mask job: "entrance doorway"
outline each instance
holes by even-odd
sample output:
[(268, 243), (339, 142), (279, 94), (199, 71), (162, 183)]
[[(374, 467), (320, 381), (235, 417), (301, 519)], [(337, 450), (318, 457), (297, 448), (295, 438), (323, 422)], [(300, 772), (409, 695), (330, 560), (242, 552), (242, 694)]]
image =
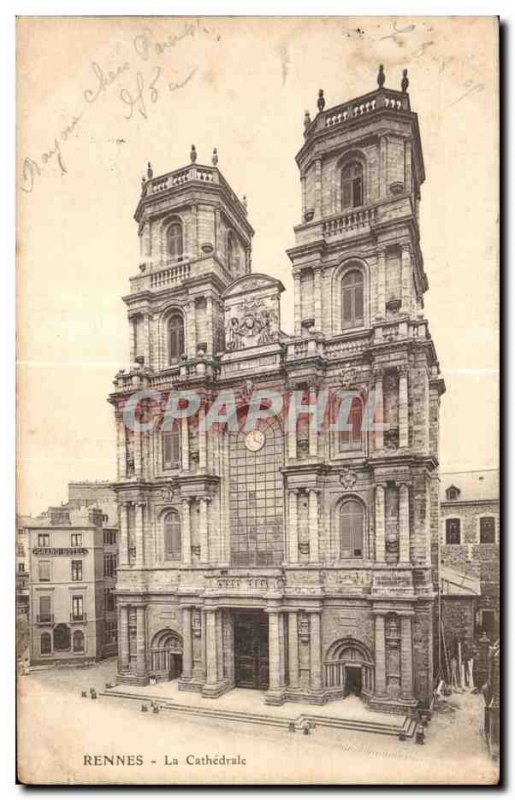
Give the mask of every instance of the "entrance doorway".
[(362, 672), (361, 667), (353, 666), (345, 666), (344, 687), (344, 698), (350, 695), (361, 696), (362, 680)]
[(267, 615), (262, 612), (235, 612), (233, 616), (234, 626), (235, 685), (243, 688), (268, 689), (269, 685), (268, 623)]
[(165, 629), (156, 634), (152, 642), (151, 649), (151, 660), (150, 667), (151, 673), (159, 680), (173, 680), (179, 677), (182, 673), (182, 641), (177, 633), (169, 629)]

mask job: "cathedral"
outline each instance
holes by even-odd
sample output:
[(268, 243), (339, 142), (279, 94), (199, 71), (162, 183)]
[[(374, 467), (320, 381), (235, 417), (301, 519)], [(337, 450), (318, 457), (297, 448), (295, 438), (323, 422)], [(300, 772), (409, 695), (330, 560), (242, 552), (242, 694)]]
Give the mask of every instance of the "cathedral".
[[(315, 117), (305, 114), (302, 146), (297, 155), (302, 202), (293, 247), (288, 251), (294, 283), (292, 334), (280, 328), (281, 281), (251, 269), (252, 229), (245, 200), (238, 198), (219, 170), (216, 149), (209, 165), (200, 165), (193, 145), (188, 165), (155, 177), (149, 163), (135, 214), (140, 242), (140, 264), (124, 299), (128, 312), (132, 367), (116, 375), (111, 396), (117, 427), (117, 479), (114, 485), (119, 509), (120, 543), (117, 583), (118, 631), (118, 682), (134, 684), (176, 680), (181, 689), (215, 699), (236, 686), (261, 690), (265, 704), (292, 702), (324, 704), (352, 693), (380, 711), (402, 712), (430, 706), (439, 669), (438, 564), (439, 520), (438, 437), (440, 397), (445, 390), (422, 301), (428, 286), (419, 239), (419, 204), (425, 173), (417, 115), (411, 110), (406, 69), (398, 90), (387, 89), (382, 65), (373, 91), (328, 109), (321, 89)], [(313, 412), (323, 391), (352, 391), (347, 426), (335, 431)], [(244, 424), (256, 390), (265, 399), (259, 409), (273, 411), (265, 396), (301, 397), (295, 425), (286, 425), (285, 413), (263, 413), (251, 430)], [(219, 393), (235, 398), (236, 419), (207, 426), (206, 419)], [(164, 424), (169, 397), (196, 396), (195, 413), (178, 415)], [(127, 426), (124, 408), (137, 392), (136, 426)], [(373, 396), (373, 425), (364, 425), (364, 411)]]

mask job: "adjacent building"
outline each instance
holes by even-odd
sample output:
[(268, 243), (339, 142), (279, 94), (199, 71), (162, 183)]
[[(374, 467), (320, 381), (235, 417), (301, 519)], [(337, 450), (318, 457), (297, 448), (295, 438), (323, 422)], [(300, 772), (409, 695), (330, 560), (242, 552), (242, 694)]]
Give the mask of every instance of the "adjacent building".
[[(263, 272), (251, 272), (251, 228), (246, 207), (222, 175), (215, 150), (211, 164), (199, 164), (193, 146), (189, 164), (156, 177), (149, 166), (135, 214), (141, 245), (140, 267), (124, 300), (128, 310), (132, 367), (117, 374), (112, 395), (118, 435), (118, 477), (115, 488), (121, 513), (118, 581), (119, 681), (138, 684), (178, 678), (181, 689), (215, 698), (236, 685), (262, 690), (267, 704), (299, 701), (320, 704), (352, 692), (374, 707), (399, 712), (430, 704), (439, 660), (438, 579), (439, 534), (438, 425), (440, 400), (444, 387), (422, 300), (428, 285), (420, 246), (419, 205), (425, 174), (417, 116), (411, 109), (406, 72), (400, 90), (387, 89), (381, 66), (374, 91), (328, 108), (320, 91), (316, 117), (305, 116), (303, 144), (297, 156), (303, 204), (293, 246), (289, 251), (294, 282), (294, 330), (290, 336), (282, 332), (280, 318), (281, 283)], [(242, 429), (254, 391), (300, 397), (298, 425), (289, 430), (280, 414), (260, 420), (252, 431)], [(317, 424), (313, 410), (325, 389), (336, 395), (340, 389), (354, 392), (347, 430), (336, 433)], [(194, 416), (163, 427), (163, 409), (174, 390), (192, 390), (201, 400)], [(222, 424), (206, 430), (205, 420), (222, 389), (236, 397), (238, 427)], [(136, 431), (124, 423), (124, 408), (135, 389), (147, 392), (138, 406)], [(374, 398), (375, 431), (362, 424), (369, 399)]]
[(496, 469), (442, 473), (440, 494), (441, 512), (441, 540), (440, 547), (443, 633), (450, 653), (456, 654), (457, 642), (469, 653), (473, 654), (481, 636), (485, 634), (492, 644), (498, 637), (500, 621), (500, 528), (499, 473)]
[[(95, 484), (71, 484), (70, 489), (70, 501), (62, 506), (50, 508), (38, 518), (24, 519), (22, 528), (25, 545), (25, 562), (28, 574), (28, 611), (31, 664), (56, 663), (74, 663), (94, 661), (117, 653), (117, 625), (115, 595), (117, 560), (117, 529), (111, 504), (111, 515), (97, 504), (85, 487), (94, 488)], [(109, 492), (109, 487), (101, 485), (102, 492)], [(78, 486), (82, 487), (81, 497), (77, 491)], [(106, 497), (103, 504), (109, 509)]]

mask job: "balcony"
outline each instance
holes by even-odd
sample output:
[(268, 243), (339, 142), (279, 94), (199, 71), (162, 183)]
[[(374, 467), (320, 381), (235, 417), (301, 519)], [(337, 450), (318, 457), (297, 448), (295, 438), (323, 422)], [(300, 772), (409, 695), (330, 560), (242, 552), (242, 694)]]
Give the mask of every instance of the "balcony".
[(159, 291), (181, 285), (187, 280), (200, 277), (212, 273), (227, 285), (235, 279), (220, 260), (211, 245), (206, 245), (206, 252), (197, 256), (193, 254), (185, 254), (179, 259), (150, 259), (139, 266), (140, 274), (130, 279), (131, 295), (146, 291)]
[(86, 613), (82, 613), (78, 614), (71, 613), (70, 616), (70, 624), (84, 623), (87, 621), (87, 617)]
[(36, 625), (54, 625), (54, 614), (38, 614), (36, 617)]

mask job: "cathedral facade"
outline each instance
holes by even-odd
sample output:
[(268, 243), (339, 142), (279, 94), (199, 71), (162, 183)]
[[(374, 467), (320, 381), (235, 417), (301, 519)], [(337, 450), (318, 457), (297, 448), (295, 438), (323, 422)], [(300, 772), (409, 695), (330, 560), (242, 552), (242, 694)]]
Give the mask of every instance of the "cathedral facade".
[[(422, 305), (428, 285), (419, 240), (420, 189), (425, 177), (417, 115), (411, 111), (406, 73), (399, 90), (385, 89), (382, 67), (375, 91), (328, 109), (320, 91), (317, 116), (304, 118), (304, 141), (296, 158), (301, 177), (302, 213), (289, 254), (294, 282), (294, 333), (283, 333), (280, 321), (281, 282), (251, 268), (251, 229), (245, 201), (239, 200), (218, 169), (216, 150), (209, 166), (200, 165), (193, 146), (189, 165), (155, 178), (149, 164), (135, 215), (141, 244), (141, 261), (126, 301), (131, 339), (131, 370), (117, 374), (111, 398), (117, 425), (120, 538), (118, 580), (119, 682), (143, 684), (156, 680), (178, 680), (181, 689), (216, 698), (235, 686), (260, 689), (266, 703), (303, 702), (321, 704), (353, 692), (380, 710), (404, 711), (431, 703), (438, 666), (438, 546), (439, 538), (438, 419), (443, 383)], [(352, 395), (344, 430), (321, 424), (320, 399), (326, 392), (337, 398), (341, 389)], [(137, 392), (136, 425), (127, 425), (126, 409)], [(364, 425), (365, 410), (373, 397), (373, 425)], [(206, 425), (216, 403), (222, 412), (214, 424)], [(262, 412), (248, 429), (249, 407)], [(294, 425), (284, 412), (298, 402)], [(284, 399), (279, 413), (269, 397)], [(222, 419), (232, 401), (235, 417)], [(174, 396), (176, 415), (168, 414)]]

